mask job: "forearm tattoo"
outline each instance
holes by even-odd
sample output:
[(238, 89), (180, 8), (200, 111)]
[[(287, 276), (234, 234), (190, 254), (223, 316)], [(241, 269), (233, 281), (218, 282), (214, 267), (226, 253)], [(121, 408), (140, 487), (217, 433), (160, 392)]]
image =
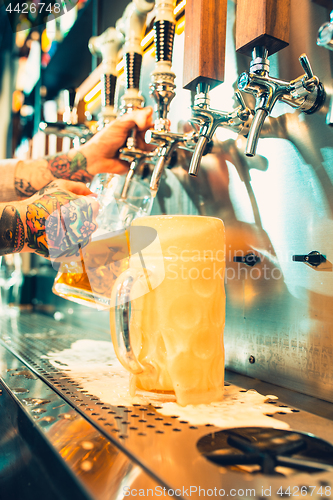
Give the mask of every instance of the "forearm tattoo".
[(19, 252), (23, 249), (25, 236), (24, 227), (19, 213), (16, 208), (12, 205), (7, 205), (4, 209), (1, 216), (0, 223), (0, 255), (2, 255)]
[(48, 163), (48, 167), (54, 177), (59, 178), (76, 181), (80, 181), (86, 183), (91, 181), (93, 177), (87, 170), (87, 162), (86, 158), (82, 153), (78, 151), (72, 159), (69, 159), (68, 155), (58, 155), (47, 159)]
[(59, 190), (48, 194), (43, 194), (39, 199), (28, 205), (26, 215), (27, 235), (26, 242), (31, 249), (45, 257), (53, 259), (75, 255), (79, 255), (79, 250), (88, 244), (91, 235), (97, 227), (93, 222), (93, 211), (91, 205), (86, 201), (84, 197), (78, 197), (68, 192)]
[(29, 197), (33, 195), (36, 191), (29, 182), (24, 179), (15, 178), (15, 187), (16, 193), (20, 196)]
[(86, 183), (91, 181), (93, 177), (87, 170), (87, 159), (81, 152), (77, 151), (72, 159), (66, 154), (59, 155), (47, 158), (36, 160), (20, 161), (17, 166), (15, 180), (15, 187), (17, 195), (21, 197), (29, 197), (34, 194), (53, 179), (58, 178), (75, 181), (80, 181)]

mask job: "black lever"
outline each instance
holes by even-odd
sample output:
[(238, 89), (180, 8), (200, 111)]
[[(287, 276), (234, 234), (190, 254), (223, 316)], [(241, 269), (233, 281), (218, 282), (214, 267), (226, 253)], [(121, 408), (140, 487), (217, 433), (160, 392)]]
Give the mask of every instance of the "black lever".
[(245, 256), (234, 256), (233, 261), (236, 262), (245, 263), (246, 265), (251, 266), (251, 267), (262, 261), (261, 260), (260, 257), (252, 253), (250, 253)]
[(317, 251), (313, 251), (306, 255), (293, 255), (292, 258), (293, 261), (303, 262), (312, 266), (316, 267), (320, 265), (321, 263), (326, 262), (326, 257), (319, 252)]

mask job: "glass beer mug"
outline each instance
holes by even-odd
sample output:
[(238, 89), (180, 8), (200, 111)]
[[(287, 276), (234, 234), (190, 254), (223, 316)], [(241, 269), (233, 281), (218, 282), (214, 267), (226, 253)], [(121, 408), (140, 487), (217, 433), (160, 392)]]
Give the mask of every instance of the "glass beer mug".
[[(225, 312), (224, 272), (225, 266), (225, 237), (223, 221), (207, 216), (145, 216), (133, 221), (129, 230), (130, 254), (129, 268), (119, 276), (112, 290), (110, 317), (111, 334), (116, 354), (123, 366), (133, 374), (132, 387), (153, 393), (174, 394), (179, 405), (208, 403), (220, 400), (223, 394), (224, 380), (224, 358), (223, 335)], [(144, 231), (152, 227), (156, 233), (155, 239), (146, 245)]]
[(56, 276), (52, 290), (56, 294), (66, 299), (98, 309), (107, 309), (110, 305), (111, 289), (118, 276), (128, 267), (129, 259), (128, 237), (125, 230), (135, 218), (150, 214), (153, 201), (148, 183), (134, 177), (131, 182), (127, 198), (122, 201), (121, 194), (125, 177), (114, 174), (99, 174), (94, 177), (90, 187), (91, 191), (97, 194), (97, 199), (100, 205), (99, 213), (96, 219), (99, 228), (93, 233), (90, 243), (80, 251), (80, 261), (62, 262)]

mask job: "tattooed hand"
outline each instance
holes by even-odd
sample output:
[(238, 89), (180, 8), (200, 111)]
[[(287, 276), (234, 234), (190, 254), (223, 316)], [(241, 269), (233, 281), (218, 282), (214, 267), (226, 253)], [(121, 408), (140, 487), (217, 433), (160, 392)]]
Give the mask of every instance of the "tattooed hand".
[(146, 108), (122, 116), (114, 121), (77, 150), (70, 150), (68, 154), (62, 154), (44, 159), (23, 161), (18, 162), (15, 172), (15, 186), (17, 194), (20, 198), (29, 196), (38, 191), (54, 179), (63, 179), (88, 183), (96, 173), (106, 172), (123, 173), (127, 171), (129, 164), (118, 159), (118, 151), (125, 143), (131, 129), (137, 127), (137, 142), (140, 149), (148, 149), (144, 141), (144, 132), (152, 126), (152, 108)]
[(0, 254), (24, 251), (32, 251), (52, 260), (63, 259), (67, 257), (79, 256), (79, 250), (88, 244), (91, 236), (97, 227), (95, 221), (99, 206), (96, 200), (92, 197), (82, 195), (91, 194), (84, 184), (62, 180), (52, 182), (33, 196), (24, 202), (19, 202), (15, 206), (11, 205), (4, 206), (2, 212), (0, 220)]

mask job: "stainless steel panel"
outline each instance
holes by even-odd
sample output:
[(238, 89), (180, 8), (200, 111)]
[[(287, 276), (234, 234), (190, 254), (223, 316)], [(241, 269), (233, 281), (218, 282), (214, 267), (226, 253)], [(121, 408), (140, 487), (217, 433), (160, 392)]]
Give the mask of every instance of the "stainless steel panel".
[[(322, 23), (329, 20), (329, 10), (311, 0), (291, 0), (291, 25), (290, 46), (271, 57), (271, 75), (289, 80), (301, 75), (303, 71), (298, 61), (300, 54), (306, 52), (314, 70), (324, 84), (327, 96), (324, 108), (313, 115), (305, 115), (282, 103), (276, 104), (259, 141), (258, 154), (254, 159), (244, 156), (245, 139), (218, 128), (213, 153), (204, 157), (198, 177), (194, 179), (188, 177), (189, 154), (179, 151), (178, 166), (167, 172), (154, 207), (154, 213), (197, 213), (219, 217), (225, 222), (227, 235), (226, 258), (226, 282), (227, 300), (225, 342), (227, 368), (333, 401), (333, 277), (332, 273), (333, 251), (333, 128), (325, 125), (325, 118), (333, 91), (333, 53), (316, 45), (317, 32)], [(249, 67), (250, 58), (236, 55), (234, 44), (235, 0), (228, 0), (226, 82), (211, 92), (212, 107), (227, 111), (233, 108), (233, 93), (238, 75)], [(175, 37), (174, 68), (176, 75), (177, 92), (171, 106), (172, 131), (182, 130), (190, 115), (190, 92), (182, 89), (183, 47), (184, 34)], [(315, 249), (327, 257), (327, 263), (316, 268), (291, 260), (294, 254), (307, 254)], [(142, 87), (148, 104), (153, 104), (148, 94), (149, 75), (154, 65), (152, 54), (144, 58)], [(253, 252), (261, 257), (261, 263), (251, 268), (233, 261), (233, 256)], [(255, 104), (247, 93), (244, 97), (251, 108)], [(255, 363), (249, 364), (251, 354), (255, 359)]]

